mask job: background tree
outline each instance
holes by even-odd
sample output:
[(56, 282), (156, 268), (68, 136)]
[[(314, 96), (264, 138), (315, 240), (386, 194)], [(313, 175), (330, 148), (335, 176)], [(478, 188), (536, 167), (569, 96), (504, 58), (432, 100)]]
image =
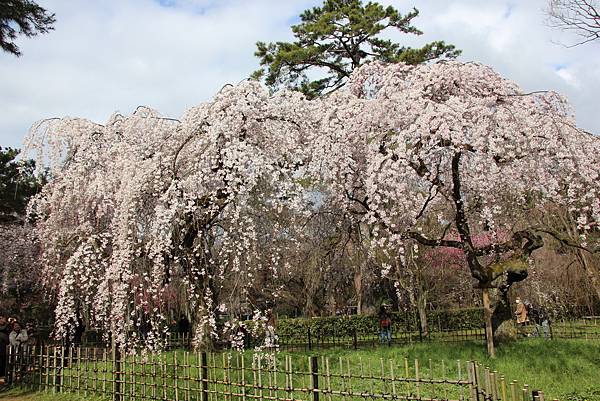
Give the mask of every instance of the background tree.
[(0, 256), (0, 295), (2, 299), (3, 314), (16, 317), (24, 322), (34, 320), (41, 324), (47, 325), (51, 319), (54, 304), (52, 294), (46, 294), (42, 284), (42, 263), (40, 257), (40, 247), (33, 228), (26, 224), (6, 224), (0, 223), (0, 248), (3, 252)]
[[(386, 29), (393, 28), (403, 33), (419, 35), (423, 33), (410, 23), (418, 14), (417, 8), (404, 15), (391, 6), (385, 7), (377, 3), (370, 2), (363, 6), (362, 0), (326, 0), (322, 7), (317, 7), (304, 11), (300, 16), (302, 22), (291, 27), (297, 41), (269, 43), (258, 42), (255, 55), (260, 58), (260, 65), (265, 67), (253, 73), (255, 78), (264, 77), (266, 84), (274, 90), (282, 86), (300, 90), (308, 96), (313, 97), (336, 90), (346, 82), (353, 70), (368, 61), (377, 60), (388, 62), (404, 62), (410, 64), (417, 64), (440, 58), (454, 58), (461, 53), (452, 45), (448, 45), (441, 41), (431, 42), (420, 48), (413, 48), (401, 45), (380, 36)], [(325, 77), (313, 79), (320, 74)]]
[(571, 46), (575, 46), (600, 39), (600, 3), (596, 0), (549, 0), (546, 12), (548, 16), (548, 24), (552, 27), (573, 33), (582, 39)]
[(40, 190), (46, 179), (44, 175), (36, 176), (35, 171), (35, 161), (30, 159), (28, 160), (17, 160), (17, 156), (21, 152), (17, 149), (0, 147), (0, 222), (4, 222), (15, 221), (24, 215), (25, 209), (30, 198), (32, 196)]
[(7, 52), (17, 56), (21, 55), (20, 49), (14, 42), (18, 35), (23, 35), (30, 37), (45, 33), (55, 28), (51, 25), (55, 22), (55, 15), (49, 13), (43, 8), (34, 2), (29, 0), (3, 0), (0, 4), (0, 47)]
[[(383, 252), (401, 246), (410, 239), (427, 246), (455, 248), (463, 253), (475, 285), (481, 290), (486, 316), (486, 330), (489, 352), (493, 354), (493, 334), (492, 313), (503, 311), (490, 302), (490, 293), (496, 290), (504, 305), (511, 285), (526, 278), (531, 253), (543, 246), (547, 229), (538, 226), (530, 217), (552, 203), (573, 209), (575, 222), (582, 238), (589, 238), (600, 220), (597, 152), (600, 142), (597, 138), (576, 128), (566, 101), (554, 93), (527, 94), (486, 67), (472, 63), (439, 63), (421, 66), (372, 62), (353, 75), (351, 95), (340, 91), (326, 99), (340, 107), (322, 123), (323, 130), (315, 140), (313, 153), (330, 192), (327, 199), (350, 211), (373, 227), (372, 244)], [(502, 320), (510, 323), (510, 314)]]
[(16, 160), (20, 150), (9, 148), (0, 148), (0, 250), (0, 294), (2, 295), (4, 312), (25, 321), (31, 319), (46, 323), (50, 320), (52, 302), (43, 295), (40, 253), (39, 245), (33, 227), (25, 222), (25, 210), (30, 198), (40, 191), (45, 181), (45, 175), (35, 176), (35, 162), (31, 160)]

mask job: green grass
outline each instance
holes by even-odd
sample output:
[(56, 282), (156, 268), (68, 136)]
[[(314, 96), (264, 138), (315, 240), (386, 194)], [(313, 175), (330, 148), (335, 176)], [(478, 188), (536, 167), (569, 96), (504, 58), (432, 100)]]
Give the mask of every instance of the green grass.
[[(448, 366), (453, 367), (450, 361), (463, 360), (476, 360), (505, 376), (508, 382), (516, 379), (521, 385), (527, 383), (530, 389), (540, 389), (544, 391), (546, 399), (557, 398), (561, 400), (589, 400), (600, 401), (600, 340), (559, 340), (547, 341), (540, 339), (525, 339), (512, 343), (497, 346), (497, 359), (488, 359), (484, 346), (480, 343), (439, 343), (417, 344), (409, 346), (383, 347), (354, 351), (337, 349), (311, 353), (321, 355), (327, 355), (331, 358), (343, 357), (355, 362), (359, 360), (400, 359), (407, 357), (409, 361), (420, 360), (423, 366), (430, 358), (434, 366), (439, 366), (441, 360), (445, 360)], [(450, 373), (456, 373), (454, 368)]]
[[(222, 381), (209, 384), (209, 390), (238, 392), (242, 389), (227, 385), (221, 382), (247, 383), (265, 386), (277, 384), (279, 396), (292, 395), (294, 399), (307, 399), (307, 390), (311, 383), (309, 356), (317, 356), (320, 389), (328, 388), (356, 393), (388, 393), (395, 391), (399, 394), (425, 397), (432, 396), (443, 399), (467, 396), (469, 389), (452, 384), (432, 383), (397, 382), (392, 386), (389, 377), (416, 377), (415, 359), (419, 359), (419, 378), (457, 380), (460, 365), (460, 379), (466, 379), (466, 361), (475, 360), (504, 376), (507, 383), (517, 379), (520, 388), (527, 383), (530, 389), (544, 390), (546, 400), (557, 398), (562, 401), (600, 401), (600, 340), (545, 340), (528, 338), (516, 342), (497, 346), (497, 359), (488, 359), (483, 343), (421, 343), (403, 346), (373, 347), (356, 350), (336, 348), (307, 352), (281, 352), (276, 355), (276, 372), (271, 368), (264, 369), (270, 359), (261, 359), (262, 371), (258, 373), (258, 361), (249, 350), (242, 356), (238, 354), (216, 354), (208, 360), (210, 381)], [(130, 357), (122, 370), (126, 372), (126, 380), (123, 389), (127, 395), (154, 394), (159, 398), (175, 399), (175, 376), (178, 381), (177, 390), (181, 399), (188, 393), (196, 397), (201, 387), (198, 380), (200, 376), (198, 354), (177, 350), (144, 359), (137, 357), (135, 365)], [(78, 388), (89, 395), (105, 387), (109, 392), (112, 387), (112, 365), (98, 361), (78, 364), (73, 361), (63, 370), (62, 379), (65, 387)], [(6, 398), (6, 400), (55, 400), (73, 401), (93, 398), (80, 398), (36, 393), (34, 398)], [(289, 394), (284, 390), (287, 386), (289, 363), (292, 364), (294, 392)], [(259, 395), (262, 390), (265, 395), (276, 395), (267, 389), (247, 388), (248, 394)], [(332, 400), (364, 400), (362, 397), (340, 397), (333, 395)], [(242, 357), (247, 370), (242, 374), (240, 369)], [(173, 367), (176, 357), (178, 368)], [(47, 379), (40, 375), (42, 383)]]
[(0, 401), (101, 401), (101, 398), (91, 397), (85, 397), (66, 393), (58, 394), (39, 392), (16, 388), (14, 388), (6, 391), (0, 392)]

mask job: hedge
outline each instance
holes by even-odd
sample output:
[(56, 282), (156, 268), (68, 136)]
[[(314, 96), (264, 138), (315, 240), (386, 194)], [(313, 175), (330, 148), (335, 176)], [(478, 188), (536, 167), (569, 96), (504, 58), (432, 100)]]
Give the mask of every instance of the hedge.
[[(352, 336), (356, 331), (356, 335), (370, 335), (379, 331), (379, 320), (377, 315), (344, 315), (327, 317), (305, 318), (279, 319), (277, 323), (277, 334), (281, 339), (307, 338), (309, 328), (312, 337), (337, 337)], [(480, 328), (483, 323), (483, 312), (481, 308), (470, 308), (468, 309), (428, 311), (428, 320), (430, 331), (467, 329)], [(420, 331), (420, 326), (417, 313), (408, 312), (396, 312), (391, 314), (392, 326), (394, 331)]]

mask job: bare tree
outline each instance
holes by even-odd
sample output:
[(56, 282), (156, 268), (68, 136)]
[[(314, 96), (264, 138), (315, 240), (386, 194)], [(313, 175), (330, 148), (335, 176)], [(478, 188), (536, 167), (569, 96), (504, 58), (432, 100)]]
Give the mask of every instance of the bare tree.
[(581, 39), (568, 47), (575, 46), (600, 39), (600, 3), (596, 0), (549, 0), (546, 12), (548, 16), (548, 22), (549, 26), (573, 33), (581, 38)]

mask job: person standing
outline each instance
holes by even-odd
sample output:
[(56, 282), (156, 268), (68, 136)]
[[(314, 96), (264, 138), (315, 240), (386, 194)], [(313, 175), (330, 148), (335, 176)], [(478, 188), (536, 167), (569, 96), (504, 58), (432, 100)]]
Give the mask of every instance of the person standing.
[(275, 333), (276, 327), (276, 319), (275, 315), (271, 309), (269, 309), (266, 314), (267, 322), (266, 320), (265, 335), (266, 333), (265, 340), (265, 345), (267, 348), (276, 347), (277, 337)]
[(12, 347), (19, 347), (26, 344), (28, 340), (28, 335), (26, 329), (23, 329), (18, 321), (14, 321), (12, 326), (12, 330), (9, 336), (9, 342)]
[(539, 337), (543, 335), (545, 339), (549, 339), (550, 335), (549, 318), (547, 313), (542, 307), (538, 306), (532, 306), (530, 314), (531, 319), (535, 324), (535, 329), (534, 336)]
[(184, 336), (185, 336), (189, 335), (190, 331), (190, 326), (191, 328), (190, 322), (185, 314), (181, 314), (180, 318), (177, 324), (178, 330), (178, 332)]
[(6, 372), (7, 347), (9, 344), (9, 334), (10, 330), (9, 329), (7, 320), (5, 316), (0, 316), (0, 376), (5, 376)]
[(381, 305), (379, 315), (380, 339), (381, 344), (387, 343), (388, 347), (391, 343), (391, 320), (389, 315), (385, 307), (385, 305)]
[(517, 323), (518, 325), (523, 326), (529, 321), (527, 313), (527, 309), (524, 304), (520, 299), (518, 296), (515, 301), (517, 306), (515, 314), (516, 315)]

